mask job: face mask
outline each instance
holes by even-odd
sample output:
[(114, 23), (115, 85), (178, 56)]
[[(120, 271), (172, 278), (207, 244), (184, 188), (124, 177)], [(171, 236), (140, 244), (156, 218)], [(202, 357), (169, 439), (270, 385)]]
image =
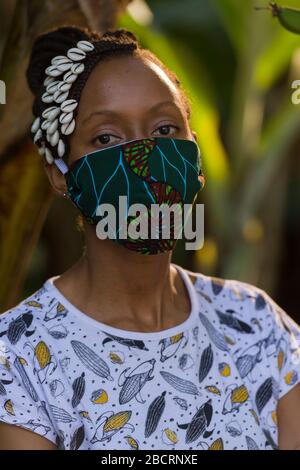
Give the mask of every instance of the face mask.
[[(115, 209), (116, 214), (119, 214), (119, 196), (126, 196), (127, 206), (124, 219), (117, 221), (113, 236), (107, 236), (125, 247), (143, 254), (155, 254), (173, 249), (177, 240), (173, 237), (174, 225), (171, 217), (170, 238), (166, 239), (162, 238), (161, 219), (156, 221), (158, 230), (154, 238), (148, 237), (150, 230), (150, 221), (155, 224), (155, 220), (151, 219), (151, 204), (173, 206), (183, 209), (184, 204), (193, 204), (197, 193), (204, 185), (205, 180), (201, 168), (200, 150), (195, 141), (189, 140), (164, 137), (156, 137), (133, 140), (92, 152), (80, 158), (69, 168), (57, 165), (65, 175), (69, 197), (90, 224), (96, 224), (104, 217), (96, 214), (97, 207), (101, 204), (111, 204)], [(143, 204), (147, 209), (149, 228), (147, 238), (141, 237), (133, 239), (129, 234), (126, 239), (121, 239), (122, 228), (141, 219), (127, 213), (128, 207), (133, 204)]]

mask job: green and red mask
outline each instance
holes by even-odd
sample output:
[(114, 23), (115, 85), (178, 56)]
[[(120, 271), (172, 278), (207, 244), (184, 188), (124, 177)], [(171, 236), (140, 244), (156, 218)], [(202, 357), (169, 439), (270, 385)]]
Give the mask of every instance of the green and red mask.
[[(126, 196), (127, 205), (142, 204), (147, 208), (148, 221), (153, 220), (151, 208), (152, 204), (161, 205), (176, 206), (183, 211), (184, 204), (192, 205), (195, 200), (197, 193), (204, 185), (204, 178), (201, 167), (200, 149), (195, 141), (165, 137), (156, 137), (133, 140), (92, 152), (75, 161), (73, 165), (63, 171), (61, 166), (57, 165), (65, 175), (69, 197), (90, 224), (97, 224), (103, 217), (97, 209), (99, 205), (108, 204), (114, 207), (117, 214), (119, 213), (120, 196)], [(118, 220), (113, 234), (107, 236), (127, 248), (143, 254), (155, 254), (170, 250), (174, 248), (176, 240), (172, 234), (174, 228), (171, 224), (170, 238), (166, 239), (161, 237), (161, 220), (157, 222), (158, 231), (155, 237), (132, 239), (129, 235), (125, 240), (121, 236), (121, 226), (132, 224), (135, 220), (135, 216), (126, 213), (124, 220)]]

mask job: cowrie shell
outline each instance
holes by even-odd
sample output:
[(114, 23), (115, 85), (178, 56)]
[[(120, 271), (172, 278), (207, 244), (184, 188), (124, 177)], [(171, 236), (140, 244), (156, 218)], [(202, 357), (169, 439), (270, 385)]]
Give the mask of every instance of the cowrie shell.
[(67, 57), (63, 55), (59, 55), (52, 58), (51, 63), (52, 65), (56, 65), (60, 63), (62, 63), (66, 61), (69, 61), (68, 57)]
[(61, 82), (57, 80), (55, 81), (54, 81), (47, 86), (46, 91), (50, 94), (52, 94), (57, 90), (58, 84)]
[(50, 150), (46, 147), (45, 148), (45, 156), (48, 163), (51, 164), (53, 163), (54, 159)]
[(48, 120), (51, 121), (53, 121), (60, 113), (60, 108), (55, 106), (53, 106), (48, 108), (47, 108), (43, 111), (42, 116), (43, 117)]
[(48, 103), (50, 103), (54, 101), (53, 95), (48, 93), (49, 92), (45, 92), (42, 96), (41, 98), (43, 102)]
[(72, 84), (71, 83), (67, 83), (63, 81), (62, 80), (58, 86), (58, 90), (62, 91), (64, 91), (62, 92), (67, 91), (71, 88)]
[(61, 130), (62, 134), (67, 135), (71, 134), (74, 130), (75, 126), (75, 121), (74, 119), (69, 123), (63, 124), (61, 128)]
[(51, 121), (48, 121), (47, 119), (41, 124), (41, 128), (44, 130), (47, 130), (50, 125), (51, 125)]
[(78, 48), (72, 48), (68, 50), (67, 55), (69, 58), (70, 59), (74, 61), (78, 61), (82, 60), (86, 57), (86, 53), (82, 50)]
[(56, 65), (57, 69), (61, 71), (62, 72), (64, 72), (70, 69), (72, 65), (72, 62), (67, 62), (69, 63), (64, 63)]
[(47, 87), (48, 85), (54, 81), (54, 77), (47, 76), (43, 83), (45, 84), (43, 85)]
[(34, 143), (42, 137), (42, 133), (41, 129), (38, 129), (34, 136), (33, 141)]
[(50, 142), (52, 146), (56, 146), (59, 140), (59, 133), (57, 129), (50, 137)]
[(62, 74), (62, 71), (58, 70), (56, 66), (57, 65), (52, 65), (48, 67), (47, 66), (45, 73), (50, 76), (52, 77), (56, 77)]
[(60, 103), (61, 103), (67, 99), (69, 93), (68, 91), (64, 92), (57, 90), (54, 94), (54, 98), (55, 102)]
[(77, 42), (77, 47), (82, 50), (86, 52), (91, 51), (94, 49), (94, 45), (88, 41), (86, 41), (82, 40), (82, 41)]
[(63, 78), (64, 82), (69, 83), (73, 83), (77, 78), (77, 74), (74, 74), (70, 71), (68, 71), (64, 76)]
[(78, 64), (73, 64), (71, 68), (71, 72), (75, 74), (79, 74), (83, 72), (85, 67), (83, 63), (76, 63)]
[(70, 113), (62, 113), (59, 118), (59, 122), (62, 124), (65, 124), (70, 122), (73, 118), (73, 112), (68, 112)]
[(61, 140), (63, 139), (59, 139), (57, 151), (60, 158), (61, 157), (64, 155), (65, 151), (65, 145), (63, 141)]
[(44, 155), (45, 151), (45, 146), (44, 145), (38, 148), (38, 152), (40, 155)]
[(78, 105), (78, 102), (74, 99), (70, 99), (68, 100), (67, 100), (63, 103), (62, 103), (60, 107), (63, 112), (68, 113), (74, 111)]
[(31, 127), (31, 131), (32, 133), (36, 133), (39, 128), (40, 124), (40, 117), (37, 117), (34, 121)]
[(47, 132), (50, 134), (52, 134), (57, 130), (58, 126), (58, 119), (55, 119), (47, 129)]

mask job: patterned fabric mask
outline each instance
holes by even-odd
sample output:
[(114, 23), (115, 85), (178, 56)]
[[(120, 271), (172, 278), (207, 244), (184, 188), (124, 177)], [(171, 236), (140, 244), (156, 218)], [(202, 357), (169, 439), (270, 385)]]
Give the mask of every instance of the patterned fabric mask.
[[(195, 141), (189, 140), (164, 137), (157, 137), (133, 140), (90, 153), (77, 160), (65, 174), (69, 197), (90, 224), (96, 224), (104, 217), (96, 214), (97, 207), (101, 204), (110, 204), (115, 208), (116, 214), (119, 214), (119, 196), (126, 196), (128, 206), (136, 203), (145, 205), (149, 227), (147, 238), (141, 236), (137, 239), (132, 238), (129, 234), (125, 240), (120, 237), (122, 224), (134, 223), (137, 217), (126, 213), (125, 219), (116, 221), (115, 237), (107, 236), (128, 249), (144, 254), (155, 254), (173, 249), (176, 242), (174, 235), (174, 219), (171, 217), (170, 238), (166, 239), (162, 237), (161, 225), (161, 219), (156, 221), (151, 218), (151, 204), (167, 204), (170, 208), (173, 204), (183, 212), (184, 204), (193, 204), (197, 193), (204, 185), (204, 178), (201, 168), (200, 150)], [(150, 223), (157, 222), (157, 232), (155, 238), (151, 238)]]

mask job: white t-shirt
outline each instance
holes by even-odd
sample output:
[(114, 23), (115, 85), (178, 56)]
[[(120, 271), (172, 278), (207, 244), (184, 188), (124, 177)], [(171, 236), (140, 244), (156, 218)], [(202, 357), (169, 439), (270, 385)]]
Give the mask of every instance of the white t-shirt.
[(137, 449), (201, 450), (210, 449), (273, 449), (278, 445), (276, 414), (277, 401), (300, 381), (300, 327), (262, 290), (248, 283), (211, 277), (185, 270), (174, 264), (182, 276), (189, 294), (192, 308), (186, 321), (174, 327), (158, 332), (134, 332), (116, 328), (94, 320), (71, 304), (53, 284), (58, 275), (48, 279), (39, 290), (0, 316), (0, 421), (26, 428), (56, 443), (59, 448), (72, 450)]

